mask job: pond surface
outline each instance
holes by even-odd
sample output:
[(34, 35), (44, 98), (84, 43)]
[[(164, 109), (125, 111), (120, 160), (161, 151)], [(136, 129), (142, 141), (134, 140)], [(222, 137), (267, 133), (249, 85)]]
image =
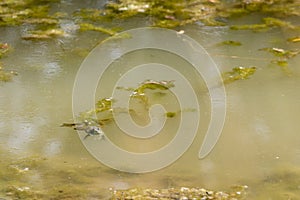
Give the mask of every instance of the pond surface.
[[(76, 74), (84, 58), (94, 46), (108, 36), (104, 34), (95, 32), (79, 32), (72, 20), (61, 21), (61, 26), (70, 33), (68, 37), (50, 40), (33, 41), (23, 40), (19, 36), (26, 27), (0, 27), (0, 41), (12, 45), (13, 51), (1, 60), (8, 70), (14, 70), (19, 73), (12, 82), (0, 83), (0, 150), (1, 154), (0, 169), (0, 198), (9, 199), (20, 198), (47, 197), (55, 199), (110, 199), (112, 189), (126, 189), (134, 187), (150, 188), (189, 187), (202, 187), (214, 190), (229, 190), (232, 185), (248, 185), (247, 199), (300, 199), (300, 139), (299, 135), (300, 125), (299, 121), (300, 113), (300, 56), (289, 59), (287, 68), (270, 63), (275, 57), (271, 54), (257, 49), (269, 47), (288, 49), (299, 49), (299, 43), (288, 43), (287, 38), (299, 36), (300, 32), (276, 28), (265, 32), (239, 31), (230, 30), (228, 26), (220, 27), (208, 27), (198, 24), (181, 27), (187, 35), (203, 45), (215, 62), (221, 72), (226, 72), (237, 66), (249, 67), (254, 66), (258, 69), (250, 79), (235, 81), (225, 85), (227, 97), (227, 108), (226, 119), (221, 137), (211, 153), (200, 161), (197, 156), (209, 121), (210, 103), (203, 80), (194, 81), (193, 85), (199, 83), (197, 94), (202, 102), (200, 128), (194, 142), (181, 158), (171, 165), (158, 171), (142, 174), (132, 174), (111, 169), (97, 161), (84, 147), (76, 131), (59, 126), (64, 122), (73, 122), (72, 103), (72, 92)], [(132, 151), (143, 151), (155, 149), (173, 137), (172, 131), (179, 119), (175, 117), (166, 124), (165, 137), (158, 138), (162, 143), (153, 142), (142, 148), (123, 136), (111, 134), (110, 139), (119, 145)], [(127, 63), (140, 59), (150, 60), (153, 56), (159, 59), (169, 60), (168, 66), (181, 62), (165, 52), (145, 50), (128, 55), (122, 62)], [(86, 1), (83, 5), (82, 1), (65, 1), (53, 5), (53, 9), (71, 13), (75, 10), (86, 6), (95, 7), (103, 7), (103, 2)], [(123, 28), (129, 29), (146, 26), (142, 18), (124, 22)], [(232, 25), (256, 22), (259, 16), (249, 16), (231, 21)], [(218, 45), (220, 42), (231, 40), (242, 42), (241, 46)], [(99, 98), (109, 97), (105, 89), (97, 92)], [(108, 125), (104, 130), (109, 132), (118, 131), (114, 125)], [(187, 70), (185, 75), (197, 79), (192, 70)], [(292, 23), (300, 25), (300, 18), (291, 18)], [(106, 85), (115, 78), (104, 80)], [(147, 123), (146, 119), (141, 120), (140, 124)], [(171, 95), (164, 100), (170, 102)], [(112, 77), (119, 77), (112, 73)], [(174, 107), (179, 106), (174, 102)]]

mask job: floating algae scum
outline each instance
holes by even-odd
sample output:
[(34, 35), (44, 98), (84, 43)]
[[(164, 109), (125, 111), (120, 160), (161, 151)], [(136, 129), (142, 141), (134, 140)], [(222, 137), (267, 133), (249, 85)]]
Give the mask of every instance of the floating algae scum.
[[(0, 148), (1, 155), (0, 166), (0, 199), (145, 199), (150, 196), (154, 199), (253, 199), (285, 199), (294, 200), (300, 198), (300, 153), (299, 122), (300, 84), (299, 30), (300, 1), (150, 1), (118, 1), (108, 4), (104, 1), (74, 1), (5, 0), (0, 2)], [(210, 101), (204, 81), (184, 59), (165, 51), (147, 49), (131, 52), (112, 64), (106, 71), (110, 76), (103, 76), (97, 89), (95, 102), (99, 101), (100, 111), (108, 111), (110, 91), (115, 82), (120, 77), (114, 71), (122, 70), (124, 66), (140, 61), (151, 62), (162, 62), (169, 66), (180, 68), (195, 89), (201, 107), (200, 111), (201, 119), (197, 136), (192, 145), (178, 161), (161, 170), (144, 174), (132, 174), (113, 170), (97, 161), (87, 152), (74, 130), (60, 127), (63, 122), (73, 122), (72, 113), (72, 88), (77, 71), (85, 57), (97, 44), (120, 31), (145, 26), (155, 26), (171, 28), (191, 37), (205, 47), (223, 74), (227, 96), (227, 111), (225, 124), (221, 137), (212, 152), (202, 160), (198, 159), (197, 155), (209, 122), (210, 114)], [(121, 147), (133, 152), (147, 152), (162, 147), (173, 138), (180, 118), (180, 109), (174, 95), (165, 88), (160, 90), (143, 89), (148, 98), (135, 98), (130, 102), (131, 114), (138, 124), (143, 125), (149, 123), (144, 104), (149, 101), (163, 103), (166, 107), (167, 121), (161, 135), (141, 144), (125, 135), (118, 130), (109, 112), (105, 114), (100, 122), (107, 137)], [(150, 80), (159, 88), (164, 88), (160, 83), (173, 80)], [(119, 86), (120, 90), (138, 91), (139, 85), (129, 88)], [(88, 118), (92, 108), (87, 108), (81, 117)], [(86, 137), (86, 144), (97, 140), (96, 136)], [(131, 36), (124, 34), (118, 41)], [(86, 133), (79, 133), (83, 138)], [(196, 112), (191, 109), (185, 112)], [(120, 20), (110, 20), (116, 17)]]

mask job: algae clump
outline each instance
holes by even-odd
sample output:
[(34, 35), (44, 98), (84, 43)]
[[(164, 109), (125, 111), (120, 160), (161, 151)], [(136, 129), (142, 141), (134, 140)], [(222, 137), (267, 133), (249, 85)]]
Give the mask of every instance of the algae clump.
[(255, 73), (257, 68), (255, 67), (246, 67), (238, 66), (240, 67), (235, 67), (229, 72), (225, 72), (223, 75), (224, 84), (225, 83), (230, 83), (239, 80), (244, 80), (249, 78)]
[(218, 44), (222, 45), (237, 46), (241, 46), (242, 44), (242, 43), (238, 41), (228, 40), (226, 41), (224, 41)]
[(96, 26), (92, 24), (86, 23), (82, 23), (80, 24), (79, 24), (81, 32), (82, 31), (96, 31), (104, 33), (112, 36), (116, 34), (116, 32), (110, 29), (105, 28), (100, 26)]

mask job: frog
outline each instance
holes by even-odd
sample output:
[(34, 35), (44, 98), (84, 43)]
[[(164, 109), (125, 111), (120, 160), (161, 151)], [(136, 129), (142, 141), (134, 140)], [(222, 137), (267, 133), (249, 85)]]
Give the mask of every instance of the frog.
[(92, 136), (99, 135), (100, 139), (104, 139), (104, 133), (99, 125), (93, 121), (89, 120), (83, 120), (82, 122), (72, 123), (64, 123), (60, 126), (63, 127), (72, 127), (74, 130), (83, 131), (86, 133), (88, 134), (83, 138), (84, 140), (90, 136)]

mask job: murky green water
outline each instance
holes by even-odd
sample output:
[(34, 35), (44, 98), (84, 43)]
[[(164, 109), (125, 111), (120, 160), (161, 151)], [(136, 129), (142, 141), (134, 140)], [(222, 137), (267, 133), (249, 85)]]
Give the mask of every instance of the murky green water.
[[(205, 87), (199, 87), (199, 97), (203, 102), (202, 119), (197, 137), (191, 147), (180, 159), (170, 166), (155, 172), (144, 174), (130, 174), (110, 169), (93, 158), (86, 150), (75, 131), (59, 127), (61, 122), (72, 122), (72, 91), (76, 73), (87, 53), (95, 44), (107, 37), (103, 34), (91, 32), (77, 32), (73, 21), (62, 21), (62, 27), (69, 31), (70, 37), (43, 41), (27, 41), (19, 39), (24, 27), (0, 27), (0, 41), (9, 43), (15, 49), (9, 55), (1, 60), (7, 69), (16, 70), (19, 74), (12, 82), (0, 84), (0, 150), (1, 154), (0, 169), (0, 198), (9, 199), (19, 196), (21, 200), (26, 196), (39, 198), (47, 196), (56, 199), (66, 198), (73, 199), (108, 199), (111, 195), (111, 189), (125, 189), (133, 187), (143, 187), (162, 188), (186, 186), (193, 187), (204, 187), (216, 190), (227, 190), (234, 185), (248, 185), (248, 199), (300, 199), (300, 153), (299, 122), (300, 110), (298, 105), (300, 101), (300, 56), (289, 59), (289, 65), (285, 68), (269, 63), (275, 56), (258, 50), (265, 47), (276, 47), (288, 49), (299, 49), (299, 43), (288, 43), (286, 39), (300, 34), (290, 30), (274, 29), (268, 32), (232, 31), (226, 27), (204, 27), (200, 25), (191, 25), (183, 28), (186, 34), (202, 44), (210, 54), (222, 72), (228, 71), (237, 66), (257, 66), (257, 72), (250, 79), (237, 81), (226, 85), (227, 101), (227, 112), (225, 124), (221, 137), (211, 154), (202, 160), (197, 157), (208, 122), (209, 103)], [(71, 12), (86, 5), (101, 7), (103, 2), (94, 2), (66, 1), (53, 6), (53, 10), (62, 10)], [(150, 150), (134, 145), (125, 137), (111, 134), (111, 140), (132, 150)], [(236, 40), (241, 42), (243, 46), (221, 46), (216, 44), (226, 40)], [(145, 26), (139, 18), (126, 23), (127, 29)], [(233, 24), (257, 21), (254, 16), (234, 20)], [(140, 59), (142, 54), (147, 56), (148, 51), (127, 56), (127, 59)], [(170, 120), (166, 132), (171, 131), (173, 126)], [(151, 53), (159, 58), (161, 52), (155, 51)], [(187, 70), (187, 75), (194, 76), (192, 70)], [(150, 149), (156, 148), (157, 143), (150, 144)], [(299, 25), (299, 18), (290, 19)], [(170, 135), (158, 140), (170, 140)], [(115, 130), (112, 125), (107, 130)], [(200, 86), (204, 82), (199, 80)], [(99, 92), (99, 96), (106, 95)], [(175, 117), (173, 124), (177, 122)]]

